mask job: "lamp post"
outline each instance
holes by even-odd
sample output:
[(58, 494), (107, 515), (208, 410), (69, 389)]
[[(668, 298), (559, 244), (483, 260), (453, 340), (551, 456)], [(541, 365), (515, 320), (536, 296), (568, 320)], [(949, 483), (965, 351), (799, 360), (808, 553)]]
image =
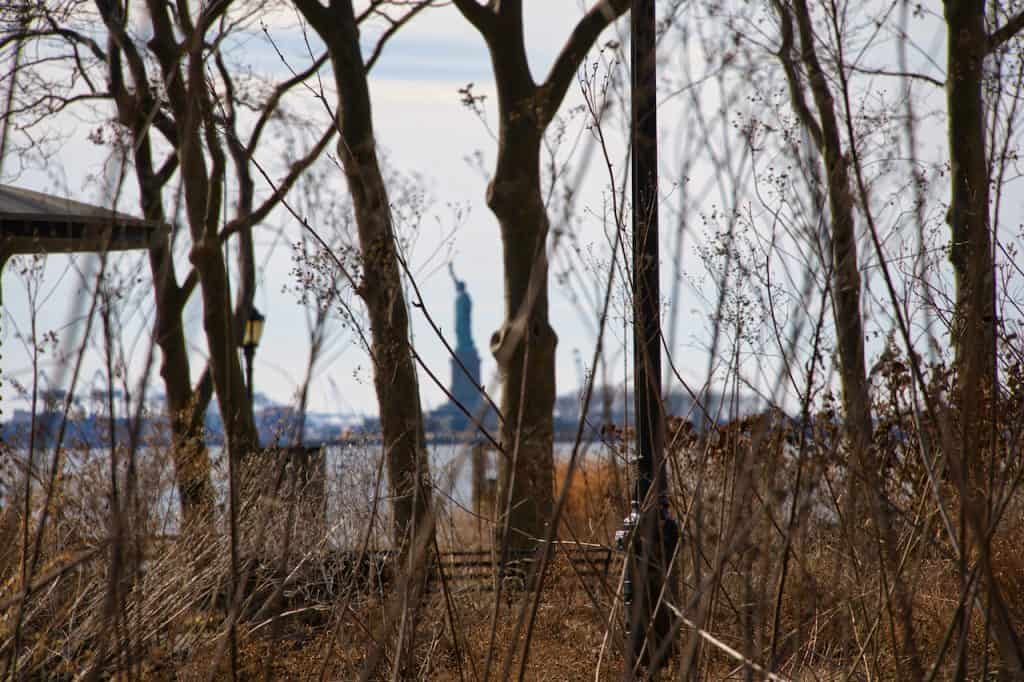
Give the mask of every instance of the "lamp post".
[(617, 537), (627, 554), (624, 594), (627, 621), (626, 674), (631, 679), (637, 666), (647, 666), (652, 675), (672, 652), (670, 611), (659, 603), (662, 599), (675, 600), (668, 568), (679, 538), (679, 527), (669, 514), (664, 456), (664, 412), (661, 393), (661, 348), (658, 223), (658, 185), (655, 0), (631, 0), (631, 160), (633, 240), (633, 283), (634, 405), (637, 457), (636, 479), (630, 513)]
[(253, 361), (256, 348), (259, 344), (264, 329), (265, 318), (254, 306), (245, 322), (241, 344), (246, 360), (248, 394), (250, 409), (253, 410), (254, 387), (253, 382)]

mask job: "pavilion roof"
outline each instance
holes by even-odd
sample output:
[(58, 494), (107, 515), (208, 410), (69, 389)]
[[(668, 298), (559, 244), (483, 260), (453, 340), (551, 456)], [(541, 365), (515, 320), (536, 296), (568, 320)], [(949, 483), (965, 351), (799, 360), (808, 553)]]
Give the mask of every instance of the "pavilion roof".
[(89, 251), (114, 251), (149, 248), (166, 237), (167, 227), (106, 208), (51, 195), (6, 185), (0, 185), (0, 261), (10, 255), (36, 253), (63, 253)]

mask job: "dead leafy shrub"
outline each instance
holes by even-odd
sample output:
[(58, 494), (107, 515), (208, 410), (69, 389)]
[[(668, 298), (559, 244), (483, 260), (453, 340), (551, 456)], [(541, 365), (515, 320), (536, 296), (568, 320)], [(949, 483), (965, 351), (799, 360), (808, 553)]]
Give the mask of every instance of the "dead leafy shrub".
[[(603, 459), (596, 461), (592, 459), (584, 461), (577, 467), (568, 491), (566, 503), (562, 518), (563, 529), (560, 535), (563, 539), (610, 544), (629, 507), (623, 469), (614, 461)], [(557, 462), (555, 468), (555, 490), (557, 495), (563, 487), (568, 467), (568, 462)]]

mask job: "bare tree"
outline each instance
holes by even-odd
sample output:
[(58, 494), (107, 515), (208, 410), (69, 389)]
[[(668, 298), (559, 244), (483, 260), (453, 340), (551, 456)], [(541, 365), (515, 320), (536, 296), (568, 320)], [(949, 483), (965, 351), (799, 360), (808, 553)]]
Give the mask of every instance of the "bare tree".
[[(340, 138), (338, 148), (354, 210), (362, 261), (362, 280), (356, 292), (365, 301), (370, 319), (375, 390), (377, 395), (383, 443), (391, 489), (393, 509), (393, 536), (396, 546), (410, 546), (410, 534), (422, 527), (430, 508), (429, 472), (416, 368), (410, 346), (408, 310), (403, 289), (387, 188), (383, 179), (373, 128), (367, 74), (384, 42), (366, 63), (359, 42), (359, 22), (379, 10), (374, 3), (365, 13), (356, 16), (351, 0), (333, 0), (327, 7), (314, 0), (295, 0), (295, 5), (328, 47), (337, 93), (336, 123)], [(395, 20), (385, 38), (429, 3), (422, 2), (405, 9), (401, 19)]]
[[(960, 421), (958, 454), (950, 453), (951, 462), (961, 493), (962, 514), (981, 558), (994, 632), (1000, 649), (1002, 670), (1009, 678), (1024, 673), (1024, 653), (998, 581), (991, 568), (991, 537), (988, 528), (992, 494), (986, 483), (985, 465), (995, 467), (998, 387), (997, 376), (999, 349), (997, 343), (996, 273), (992, 231), (990, 193), (993, 178), (989, 155), (994, 137), (986, 128), (986, 59), (1024, 29), (1024, 11), (1009, 16), (1004, 24), (990, 34), (986, 28), (986, 3), (949, 0), (944, 4), (947, 39), (946, 89), (951, 191), (947, 219), (951, 232), (949, 257), (954, 270), (955, 304), (951, 334), (958, 380)], [(991, 3), (997, 17), (1002, 3)], [(960, 629), (965, 634), (969, 624), (963, 622)]]
[[(793, 108), (812, 140), (825, 166), (831, 233), (832, 298), (838, 344), (846, 430), (853, 450), (859, 456), (865, 456), (869, 451), (873, 429), (865, 364), (864, 331), (861, 309), (861, 284), (858, 264), (854, 197), (849, 168), (850, 160), (843, 150), (840, 124), (828, 78), (818, 57), (811, 15), (805, 0), (775, 0), (774, 4), (780, 20), (781, 43), (779, 53), (786, 76)], [(814, 116), (806, 101), (803, 79), (804, 69), (818, 114)], [(800, 41), (799, 49), (794, 42), (794, 18)]]
[[(302, 171), (322, 152), (334, 129), (328, 129), (290, 168), (273, 192), (256, 206), (249, 163), (269, 124), (280, 111), (282, 96), (315, 72), (313, 68), (273, 86), (266, 97), (247, 97), (247, 104), (256, 110), (256, 121), (244, 139), (236, 112), (237, 94), (230, 69), (214, 45), (240, 27), (237, 19), (226, 16), (231, 3), (221, 3), (196, 14), (184, 5), (175, 13), (156, 2), (143, 11), (139, 5), (79, 1), (66, 5), (37, 4), (26, 9), (20, 31), (2, 39), (3, 45), (33, 42), (42, 56), (19, 66), (28, 78), (3, 116), (23, 132), (49, 124), (50, 117), (72, 107), (94, 106), (109, 122), (96, 137), (118, 147), (130, 160), (144, 217), (158, 223), (174, 222), (171, 240), (151, 250), (149, 256), (156, 306), (153, 336), (161, 351), (160, 373), (165, 386), (178, 487), (186, 523), (208, 517), (213, 496), (209, 460), (204, 441), (203, 414), (215, 390), (224, 419), (229, 450), (237, 460), (258, 445), (237, 351), (241, 320), (248, 316), (255, 284), (251, 228), (267, 216)], [(203, 298), (205, 327), (211, 364), (195, 388), (190, 383), (190, 362), (182, 317), (186, 304), (198, 285)], [(180, 277), (174, 248), (187, 239), (165, 209), (183, 193), (193, 269)], [(239, 235), (241, 277), (238, 305), (233, 318), (223, 245), (232, 235)], [(225, 224), (229, 156), (234, 163), (240, 199), (233, 218)], [(53, 80), (51, 62), (64, 64), (75, 86), (68, 94)], [(141, 33), (131, 29), (137, 11), (145, 23)], [(98, 16), (103, 30), (98, 35), (89, 18)], [(209, 77), (214, 71), (223, 77), (219, 82)]]
[(1024, 26), (1024, 12), (1013, 15), (1000, 27), (989, 34), (986, 28), (986, 3), (950, 0), (944, 3), (947, 36), (947, 97), (951, 190), (948, 220), (951, 231), (950, 258), (954, 268), (956, 297), (952, 338), (962, 387), (971, 386), (971, 394), (964, 394), (964, 403), (982, 406), (978, 399), (995, 388), (996, 358), (996, 293), (990, 217), (990, 167), (987, 154), (986, 109), (984, 97), (986, 57), (1004, 47)]
[(487, 191), (487, 202), (500, 224), (505, 280), (505, 321), (491, 339), (491, 348), (501, 375), (502, 444), (504, 448), (499, 477), (501, 505), (508, 510), (509, 546), (530, 547), (543, 535), (553, 507), (553, 411), (555, 399), (555, 350), (558, 337), (549, 323), (547, 241), (550, 224), (545, 206), (541, 175), (540, 153), (545, 131), (555, 116), (585, 56), (605, 28), (629, 8), (626, 0), (602, 0), (594, 4), (575, 26), (543, 82), (536, 84), (527, 60), (521, 0), (507, 0), (480, 5), (476, 0), (454, 0), (454, 4), (485, 40), (489, 50), (498, 93), (499, 133), (496, 167)]

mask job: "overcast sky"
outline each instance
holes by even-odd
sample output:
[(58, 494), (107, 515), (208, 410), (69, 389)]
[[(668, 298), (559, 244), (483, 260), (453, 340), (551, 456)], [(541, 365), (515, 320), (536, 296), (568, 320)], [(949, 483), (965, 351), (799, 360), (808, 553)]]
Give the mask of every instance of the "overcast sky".
[[(483, 199), (496, 145), (488, 126), (462, 104), (459, 89), (470, 83), (484, 99), (486, 123), (496, 131), (493, 78), (483, 39), (448, 5), (420, 14), (389, 43), (370, 79), (377, 142), (392, 172), (421, 178), (430, 202), (415, 234), (409, 258), (427, 308), (449, 338), (454, 335), (453, 286), (445, 268), (450, 259), (474, 300), (473, 333), (482, 358), (485, 383), (495, 392), (494, 363), (486, 345), (503, 316), (501, 252), (497, 225)], [(705, 109), (716, 115), (720, 100), (704, 78), (730, 57), (724, 53), (692, 59), (683, 72), (686, 55), (668, 42), (659, 48), (664, 104), (659, 111), (663, 235), (672, 232), (680, 211), (680, 165), (689, 153), (707, 157), (689, 170), (694, 195), (712, 174), (707, 162), (744, 147), (742, 122), (787, 113), (786, 92), (776, 86), (770, 99), (742, 96), (731, 102), (713, 139), (696, 139), (679, 111), (694, 91)], [(306, 366), (305, 314), (296, 297), (290, 244), (299, 239), (300, 226), (282, 210), (256, 229), (257, 261), (262, 263), (255, 304), (268, 317), (264, 339), (256, 355), (256, 389), (279, 403), (291, 403)], [(92, 113), (63, 115), (57, 125), (64, 138), (58, 154), (46, 165), (5, 163), (0, 181), (92, 202), (104, 201), (103, 178), (110, 178), (109, 150), (86, 140), (99, 121)], [(687, 275), (675, 304), (679, 313), (673, 359), (686, 380), (702, 381), (709, 365), (707, 351), (713, 295), (694, 249), (715, 225), (703, 219), (730, 199), (713, 192), (700, 203), (681, 207), (692, 224), (681, 252)], [(321, 411), (373, 413), (376, 408), (368, 358), (349, 332), (341, 332), (314, 376), (310, 407)], [(228, 58), (270, 79), (287, 72), (270, 39), (296, 70), (310, 61), (294, 14), (284, 2), (276, 13), (258, 17), (249, 30), (223, 46)], [(77, 294), (90, 285), (96, 257), (50, 257), (40, 296), (38, 332), (56, 331), (66, 351), (75, 347), (85, 304)], [(608, 248), (605, 217), (609, 209), (609, 180), (603, 159), (596, 155), (578, 190), (574, 241), (564, 240), (559, 248), (577, 248), (594, 267), (585, 275), (605, 277)], [(589, 362), (595, 342), (593, 331), (570, 300), (570, 291), (551, 277), (551, 319), (558, 336), (558, 391), (563, 394), (578, 389), (582, 362)], [(526, 1), (526, 42), (535, 80), (540, 81), (583, 10), (581, 1)], [(9, 266), (4, 274), (3, 370), (5, 378), (30, 385), (31, 367), (26, 345), (16, 337), (28, 333), (32, 318), (23, 280)], [(577, 108), (582, 101), (579, 85), (573, 85), (560, 113), (570, 122), (559, 156), (578, 164), (591, 133)], [(132, 373), (144, 367), (153, 318), (148, 302), (121, 322)], [(444, 383), (450, 381), (449, 357), (417, 309), (411, 314), (417, 352)], [(913, 57), (915, 67), (938, 78), (942, 37), (935, 17), (925, 15), (916, 29), (923, 36)], [(622, 306), (613, 310), (608, 340), (615, 384), (626, 379)], [(185, 319), (193, 349), (192, 374), (201, 372), (205, 353), (199, 297), (194, 295)], [(101, 335), (94, 333), (78, 393), (102, 383)], [(620, 183), (626, 159), (619, 113), (606, 125), (611, 163)], [(923, 126), (923, 153), (942, 158), (945, 137), (941, 119), (935, 116)], [(41, 363), (50, 383), (66, 387), (68, 372), (55, 353), (47, 352)], [(292, 110), (322, 116), (324, 106), (306, 91), (289, 99)], [(443, 404), (444, 392), (421, 373), (421, 392), (427, 409)], [(675, 245), (663, 236), (663, 295), (669, 293)], [(765, 374), (750, 370), (749, 380), (771, 393), (777, 367), (769, 358)], [(329, 168), (322, 185), (343, 200), (346, 190), (340, 170)], [(942, 89), (914, 91), (923, 111), (942, 105)], [(256, 156), (269, 168), (279, 161), (284, 139)], [(623, 18), (598, 41), (624, 40), (629, 21)], [(868, 293), (864, 306), (869, 323), (886, 308)], [(138, 215), (129, 181), (119, 208)], [(772, 31), (754, 7), (750, 31)], [(12, 381), (4, 380), (3, 405), (15, 404)], [(701, 31), (720, 29), (696, 21), (691, 45), (699, 44)], [(869, 82), (882, 101), (887, 83)], [(771, 88), (752, 82), (750, 92), (763, 94)], [(893, 57), (891, 42), (881, 47), (883, 59)], [(866, 265), (865, 285), (871, 291), (873, 272)], [(771, 171), (772, 158), (761, 158), (759, 168)], [(770, 44), (772, 39), (752, 33), (746, 37)], [(141, 287), (136, 297), (146, 302), (149, 289)], [(363, 43), (369, 44), (375, 29), (366, 28)], [(150, 390), (162, 390), (155, 371)], [(869, 353), (881, 343), (876, 336), (869, 344)], [(857, 106), (875, 106), (867, 97)]]
[[(496, 130), (490, 62), (483, 41), (452, 7), (444, 7), (421, 14), (392, 40), (371, 76), (376, 138), (393, 171), (422, 176), (431, 203), (429, 213), (422, 221), (410, 259), (430, 312), (448, 336), (453, 334), (453, 288), (445, 267), (449, 257), (474, 298), (473, 332), (482, 357), (485, 380), (493, 379), (494, 364), (487, 349), (488, 338), (502, 320), (501, 258), (497, 226), (484, 201), (486, 178), (468, 159), (478, 154), (489, 173), (496, 145), (485, 125), (461, 103), (458, 90), (472, 81), (476, 93), (486, 95), (489, 123)], [(297, 240), (298, 226), (281, 212), (255, 232), (263, 263), (255, 304), (267, 317), (266, 333), (255, 359), (256, 388), (278, 402), (290, 402), (305, 369), (307, 346), (304, 316), (294, 293), (282, 290), (295, 284), (289, 241)], [(59, 124), (66, 138), (61, 153), (44, 168), (18, 169), (6, 164), (3, 181), (32, 189), (64, 193), (81, 200), (101, 202), (106, 150), (84, 139), (95, 121), (88, 116), (64, 117)], [(326, 363), (317, 371), (311, 397), (312, 409), (373, 413), (376, 408), (368, 360), (349, 333), (341, 331)], [(57, 330), (67, 348), (80, 324), (83, 303), (74, 296), (96, 258), (77, 256), (70, 271), (68, 257), (50, 256), (41, 293), (39, 331)], [(531, 65), (539, 82), (582, 11), (578, 2), (526, 2), (526, 33)], [(5, 312), (3, 374), (28, 386), (32, 377), (26, 345), (16, 338), (16, 329), (27, 334), (31, 321), (24, 281), (9, 267), (3, 278)], [(558, 335), (559, 392), (574, 390), (578, 382), (577, 352), (588, 359), (595, 343), (562, 289), (552, 283), (552, 319)], [(255, 29), (227, 48), (228, 53), (243, 56), (257, 73), (283, 73), (281, 62), (265, 35)], [(288, 12), (266, 17), (269, 33), (295, 68), (308, 58)], [(413, 311), (416, 348), (446, 384), (450, 374), (447, 356), (420, 313)], [(607, 175), (589, 173), (577, 208), (601, 216), (607, 197)], [(194, 346), (193, 375), (202, 370), (201, 307), (195, 295), (186, 321)], [(96, 333), (79, 386), (89, 386), (101, 376), (100, 336)], [(606, 248), (600, 221), (595, 217), (583, 221), (583, 245)], [(135, 372), (144, 365), (148, 337), (138, 331), (127, 342)], [(442, 391), (423, 375), (420, 385), (426, 408), (435, 407), (445, 401)], [(55, 354), (48, 353), (41, 363), (50, 383), (66, 377)], [(125, 321), (125, 330), (146, 329), (151, 317), (140, 311)], [(582, 139), (582, 116), (573, 117), (571, 140)], [(572, 87), (564, 111), (580, 103), (579, 87)], [(138, 215), (127, 186), (121, 208)], [(623, 20), (602, 38), (602, 43), (629, 27)], [(346, 192), (340, 170), (332, 178), (338, 194)], [(3, 387), (4, 404), (14, 404), (11, 382)], [(321, 106), (307, 95), (305, 104), (293, 102), (293, 106)], [(609, 131), (613, 144), (622, 140), (614, 131)], [(150, 389), (162, 390), (157, 380)]]

